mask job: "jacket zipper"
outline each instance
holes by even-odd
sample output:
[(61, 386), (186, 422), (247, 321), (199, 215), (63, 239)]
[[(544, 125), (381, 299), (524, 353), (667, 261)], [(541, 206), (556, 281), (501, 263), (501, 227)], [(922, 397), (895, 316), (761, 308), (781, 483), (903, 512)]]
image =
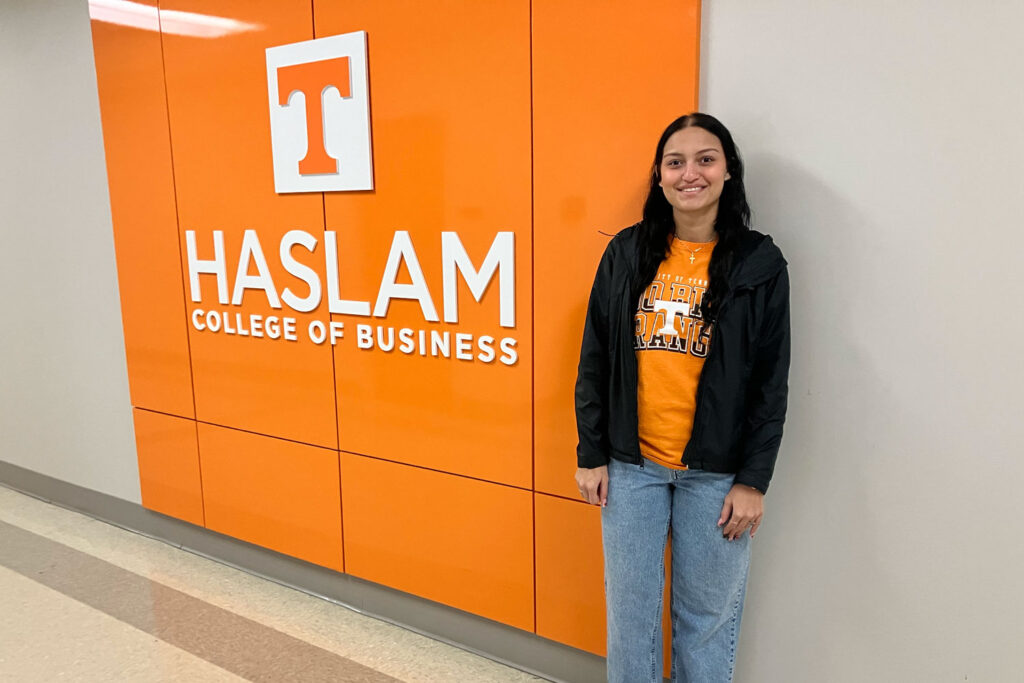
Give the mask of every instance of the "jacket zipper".
[[(631, 424), (638, 425), (638, 404), (637, 400), (638, 384), (638, 366), (636, 362), (636, 352), (634, 348), (634, 333), (630, 331), (629, 338), (629, 342), (627, 347), (630, 351), (632, 361), (631, 392), (630, 394), (633, 398), (632, 405), (634, 409)], [(631, 302), (629, 312), (627, 319), (628, 323), (626, 329), (631, 331), (633, 322), (635, 318), (637, 301), (632, 301), (630, 294), (627, 294), (626, 300)], [(642, 467), (644, 460), (640, 449), (639, 440), (638, 428), (635, 442), (634, 463)], [(631, 276), (627, 276), (624, 286), (627, 288), (627, 292), (630, 292), (629, 283), (631, 280)], [(641, 290), (641, 297), (643, 294), (643, 290)]]

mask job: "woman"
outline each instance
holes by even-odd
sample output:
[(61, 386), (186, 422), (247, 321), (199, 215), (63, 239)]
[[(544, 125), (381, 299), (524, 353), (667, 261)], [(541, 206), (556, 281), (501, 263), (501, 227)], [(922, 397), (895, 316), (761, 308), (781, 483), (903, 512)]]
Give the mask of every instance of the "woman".
[(661, 620), (665, 543), (671, 528), (671, 596), (673, 680), (706, 683), (731, 682), (752, 539), (763, 518), (762, 500), (773, 471), (785, 417), (789, 360), (789, 283), (785, 259), (769, 237), (750, 229), (742, 163), (729, 131), (716, 118), (697, 112), (672, 121), (658, 142), (642, 221), (615, 235), (599, 264), (587, 311), (576, 388), (576, 412), (579, 435), (577, 483), (584, 500), (601, 505), (608, 625), (608, 673), (610, 681), (661, 681)]

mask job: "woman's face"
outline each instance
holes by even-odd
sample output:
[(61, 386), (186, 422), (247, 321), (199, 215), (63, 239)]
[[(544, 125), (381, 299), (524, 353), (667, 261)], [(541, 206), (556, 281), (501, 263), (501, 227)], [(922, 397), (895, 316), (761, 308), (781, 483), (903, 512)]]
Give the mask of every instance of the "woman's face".
[(729, 177), (725, 156), (719, 138), (703, 128), (693, 126), (676, 131), (666, 142), (660, 167), (660, 184), (667, 199), (675, 211), (685, 213), (706, 211), (717, 206), (725, 182)]

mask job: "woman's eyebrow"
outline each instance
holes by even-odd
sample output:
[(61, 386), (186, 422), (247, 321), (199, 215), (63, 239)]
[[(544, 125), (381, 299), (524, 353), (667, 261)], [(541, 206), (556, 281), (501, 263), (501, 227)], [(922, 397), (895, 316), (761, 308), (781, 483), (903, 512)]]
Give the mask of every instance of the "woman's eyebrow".
[[(686, 155), (682, 152), (670, 151), (666, 151), (663, 156), (664, 158), (671, 157), (683, 157)], [(706, 148), (695, 153), (696, 155), (700, 155), (709, 152), (722, 153), (720, 149), (714, 148)]]

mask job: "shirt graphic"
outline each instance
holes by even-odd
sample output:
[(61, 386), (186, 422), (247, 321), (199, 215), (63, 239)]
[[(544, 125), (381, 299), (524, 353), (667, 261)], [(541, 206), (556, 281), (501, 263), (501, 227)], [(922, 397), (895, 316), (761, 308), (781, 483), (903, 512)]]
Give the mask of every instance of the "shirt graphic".
[(657, 349), (692, 355), (701, 358), (706, 357), (711, 326), (705, 325), (700, 309), (708, 284), (707, 279), (660, 272), (658, 276), (648, 287), (640, 301), (636, 318), (636, 333), (634, 349), (638, 351)]
[(661, 264), (657, 274), (641, 296), (635, 316), (634, 347), (638, 363), (638, 422), (641, 452), (644, 457), (673, 468), (682, 468), (682, 453), (691, 435), (696, 402), (697, 385), (709, 347), (712, 330), (703, 317), (701, 307), (708, 288), (708, 266), (715, 243), (695, 243), (673, 240), (668, 257)]

